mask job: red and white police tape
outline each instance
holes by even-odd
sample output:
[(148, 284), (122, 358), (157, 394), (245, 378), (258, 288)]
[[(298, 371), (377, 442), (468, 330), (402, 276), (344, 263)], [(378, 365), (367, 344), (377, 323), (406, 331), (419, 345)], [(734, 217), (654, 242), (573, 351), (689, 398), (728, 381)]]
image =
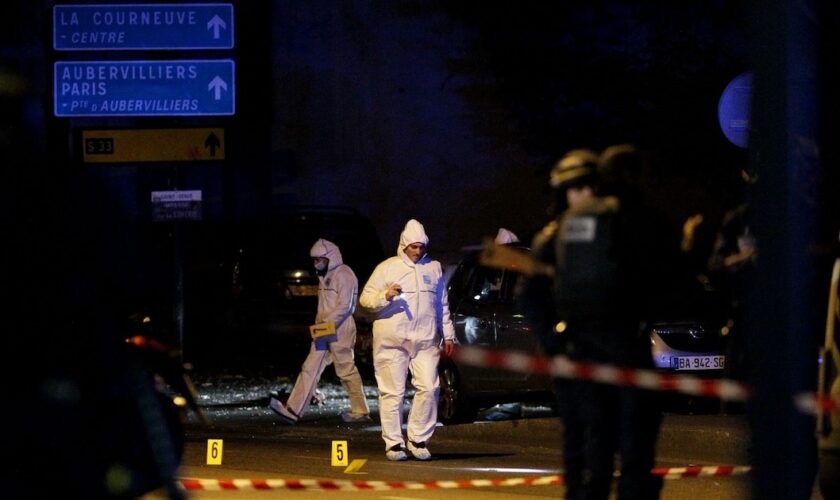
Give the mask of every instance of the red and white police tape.
[[(749, 386), (741, 382), (725, 379), (706, 379), (684, 374), (661, 373), (652, 370), (624, 368), (611, 365), (574, 361), (565, 356), (548, 357), (531, 355), (519, 352), (507, 352), (490, 350), (471, 346), (458, 346), (452, 357), (458, 361), (472, 366), (500, 368), (515, 372), (544, 374), (554, 377), (593, 381), (608, 384), (635, 387), (659, 391), (669, 391), (698, 396), (714, 397), (729, 401), (745, 401), (749, 399), (751, 391)], [(800, 393), (795, 396), (796, 407), (803, 413), (812, 414), (819, 412), (839, 412), (840, 408), (837, 401), (827, 396), (819, 396), (814, 393)]]
[(689, 467), (661, 468), (654, 468), (651, 474), (661, 476), (665, 479), (678, 479), (696, 477), (721, 476), (744, 475), (751, 471), (751, 466), (693, 466)]
[[(181, 478), (178, 483), (181, 488), (188, 490), (220, 491), (225, 490), (274, 490), (278, 489), (299, 490), (354, 491), (411, 490), (448, 489), (460, 489), (486, 487), (563, 485), (563, 475), (544, 476), (496, 479), (446, 480), (424, 482), (402, 481), (371, 481), (316, 479), (213, 479)], [(700, 477), (745, 475), (751, 471), (751, 466), (692, 466), (694, 467), (654, 468), (652, 474), (661, 476), (665, 479), (676, 479)]]
[(811, 415), (815, 415), (818, 413), (840, 413), (840, 406), (837, 400), (825, 395), (821, 395), (811, 392), (805, 392), (795, 395), (795, 404), (800, 412)]
[(732, 401), (747, 401), (751, 391), (747, 385), (736, 381), (705, 379), (688, 375), (678, 375), (641, 369), (624, 368), (611, 365), (574, 361), (565, 356), (548, 357), (531, 355), (518, 352), (502, 352), (468, 346), (458, 346), (452, 357), (461, 362), (473, 366), (501, 368), (517, 372), (542, 374), (557, 377), (593, 381), (608, 384), (635, 387), (660, 391), (672, 391), (691, 395), (715, 397)]
[(563, 485), (563, 477), (559, 475), (548, 476), (499, 479), (476, 479), (470, 480), (415, 482), (409, 481), (372, 481), (308, 479), (180, 479), (179, 484), (183, 489), (215, 491), (220, 490), (266, 490), (279, 489), (302, 490), (355, 491), (455, 489), (482, 487)]

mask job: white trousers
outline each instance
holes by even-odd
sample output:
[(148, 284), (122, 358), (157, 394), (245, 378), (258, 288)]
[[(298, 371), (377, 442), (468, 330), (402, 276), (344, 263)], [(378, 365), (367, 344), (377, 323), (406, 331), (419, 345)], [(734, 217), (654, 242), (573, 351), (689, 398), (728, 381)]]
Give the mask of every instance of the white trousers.
[(409, 440), (419, 443), (427, 443), (432, 437), (437, 420), (437, 410), (439, 394), (438, 364), (440, 353), (437, 342), (430, 340), (415, 342), (409, 339), (396, 342), (381, 339), (375, 334), (373, 347), (375, 372), (379, 393), (379, 409), (383, 438), (386, 450), (396, 445), (406, 445), (402, 433), (403, 413), (402, 409), (404, 400), (407, 375), (410, 371), (415, 392), (407, 423), (407, 436)]
[(327, 365), (332, 363), (336, 373), (349, 397), (350, 405), (350, 413), (354, 415), (369, 415), (369, 408), (364, 393), (362, 380), (355, 364), (353, 347), (355, 343), (355, 335), (340, 336), (337, 341), (329, 343), (329, 350), (316, 351), (315, 342), (311, 344), (309, 353), (302, 366), (286, 405), (287, 409), (299, 417), (303, 415), (311, 400), (323, 372)]

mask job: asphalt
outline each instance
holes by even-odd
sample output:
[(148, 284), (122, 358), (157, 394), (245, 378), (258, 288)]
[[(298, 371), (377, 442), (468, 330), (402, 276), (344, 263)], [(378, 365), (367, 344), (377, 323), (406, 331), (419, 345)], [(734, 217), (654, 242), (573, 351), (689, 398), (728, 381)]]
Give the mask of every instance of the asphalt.
[[(744, 412), (720, 413), (714, 408), (705, 408), (705, 412), (690, 414), (682, 412), (665, 412), (659, 434), (657, 457), (685, 457), (689, 453), (694, 464), (749, 465), (750, 429)], [(556, 450), (562, 447), (562, 420), (553, 416), (550, 408), (539, 405), (523, 405), (519, 408), (501, 408), (495, 413), (489, 410), (479, 415), (480, 420), (470, 424), (440, 425), (435, 432), (435, 440), (443, 439), (455, 441), (479, 441), (547, 448)], [(260, 426), (257, 415), (273, 421), (277, 417), (267, 409), (269, 391), (284, 387), (291, 389), (288, 379), (253, 378), (236, 375), (196, 380), (201, 402), (218, 422), (227, 422), (234, 428), (246, 433), (259, 433)], [(346, 395), (338, 382), (326, 377), (319, 386), (326, 403), (308, 409), (304, 422), (336, 418), (347, 406)], [(374, 385), (366, 384), (365, 389), (374, 420), (378, 420), (377, 392)]]
[[(657, 457), (670, 457), (684, 455), (684, 450), (691, 450), (692, 459), (698, 464), (737, 465), (749, 465), (750, 431), (745, 415), (722, 415), (666, 415), (663, 419), (658, 440)], [(462, 440), (490, 439), (505, 444), (519, 444), (558, 449), (562, 444), (562, 421), (558, 418), (535, 418), (442, 426), (435, 431), (435, 439)]]

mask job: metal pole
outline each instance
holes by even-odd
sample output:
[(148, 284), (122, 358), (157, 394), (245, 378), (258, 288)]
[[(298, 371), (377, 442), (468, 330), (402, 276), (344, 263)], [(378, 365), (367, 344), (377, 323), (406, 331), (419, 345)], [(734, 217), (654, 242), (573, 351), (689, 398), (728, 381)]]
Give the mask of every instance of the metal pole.
[(775, 498), (810, 498), (816, 476), (817, 456), (813, 417), (800, 413), (793, 404), (795, 394), (815, 389), (820, 326), (811, 306), (817, 295), (813, 255), (809, 255), (815, 235), (815, 209), (806, 200), (804, 187), (817, 171), (817, 158), (808, 144), (816, 144), (818, 115), (816, 27), (810, 15), (813, 2), (809, 0), (758, 0), (751, 3), (753, 26), (754, 99), (751, 108), (750, 159), (757, 176), (750, 208), (750, 223), (758, 243), (757, 268), (747, 306), (747, 342), (750, 358), (750, 379), (754, 392), (749, 411), (754, 445), (752, 452), (755, 469), (753, 497), (758, 499)]

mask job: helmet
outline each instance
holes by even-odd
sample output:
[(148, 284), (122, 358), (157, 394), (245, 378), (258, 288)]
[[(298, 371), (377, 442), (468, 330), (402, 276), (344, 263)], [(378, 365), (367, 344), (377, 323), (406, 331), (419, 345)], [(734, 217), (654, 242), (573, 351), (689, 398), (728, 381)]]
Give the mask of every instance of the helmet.
[(602, 182), (602, 190), (604, 194), (615, 195), (627, 195), (639, 191), (641, 178), (645, 169), (645, 160), (641, 151), (634, 144), (616, 144), (606, 148), (602, 153), (599, 159), (597, 172)]
[(587, 149), (575, 149), (570, 151), (560, 158), (552, 169), (550, 175), (549, 183), (552, 188), (559, 189), (563, 189), (580, 184), (592, 184), (597, 178), (598, 155), (594, 151)]

